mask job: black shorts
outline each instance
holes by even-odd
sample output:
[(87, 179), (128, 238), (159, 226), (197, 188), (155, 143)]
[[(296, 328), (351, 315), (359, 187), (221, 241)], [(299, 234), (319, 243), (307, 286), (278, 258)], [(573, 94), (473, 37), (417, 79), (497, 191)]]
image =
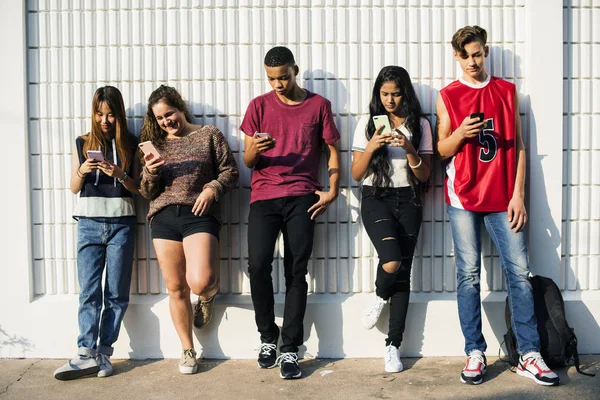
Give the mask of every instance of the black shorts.
[(163, 239), (183, 242), (183, 238), (198, 233), (208, 233), (219, 239), (220, 223), (213, 215), (207, 215), (197, 216), (192, 213), (192, 206), (184, 205), (169, 205), (154, 215), (151, 221), (151, 234), (153, 239)]

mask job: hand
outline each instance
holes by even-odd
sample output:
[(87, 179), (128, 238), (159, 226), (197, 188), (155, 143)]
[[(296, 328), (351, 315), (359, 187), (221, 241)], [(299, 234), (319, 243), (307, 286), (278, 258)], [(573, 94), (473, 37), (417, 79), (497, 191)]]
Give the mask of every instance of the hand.
[(392, 134), (388, 133), (380, 134), (384, 127), (383, 124), (377, 128), (372, 137), (369, 141), (365, 149), (365, 152), (373, 152), (385, 145), (391, 143), (392, 139)]
[(479, 133), (484, 126), (486, 121), (479, 121), (479, 118), (474, 118), (466, 117), (461, 124), (456, 130), (455, 133), (458, 133), (463, 139), (467, 139), (475, 137), (479, 135)]
[(252, 143), (251, 147), (257, 154), (261, 154), (275, 147), (276, 140), (269, 136), (265, 137), (257, 137), (255, 132)]
[(163, 158), (161, 157), (156, 158), (151, 154), (144, 156), (145, 163), (145, 167), (150, 174), (156, 174), (161, 167), (164, 166), (165, 162)]
[(411, 154), (416, 153), (416, 152), (412, 143), (403, 133), (397, 130), (396, 130), (390, 144), (391, 147), (399, 147), (403, 148), (406, 152), (407, 154)]
[(201, 215), (208, 210), (215, 199), (216, 198), (216, 194), (212, 188), (206, 187), (200, 194), (196, 200), (194, 205), (192, 209), (192, 213), (196, 215)]
[(123, 179), (123, 178), (125, 174), (123, 170), (118, 166), (107, 160), (105, 160), (105, 161), (99, 164), (98, 167), (102, 172), (111, 177), (115, 177), (118, 179)]
[(326, 192), (318, 190), (314, 192), (319, 196), (319, 200), (308, 209), (307, 212), (312, 213), (311, 220), (314, 220), (324, 213), (327, 209), (330, 204), (337, 198), (337, 193), (333, 193), (332, 191)]
[(98, 169), (100, 162), (97, 161), (89, 157), (86, 161), (79, 166), (79, 173), (85, 175)]
[(508, 208), (508, 220), (510, 224), (510, 227), (515, 233), (520, 231), (526, 224), (528, 219), (526, 209), (522, 198), (513, 196), (509, 203)]

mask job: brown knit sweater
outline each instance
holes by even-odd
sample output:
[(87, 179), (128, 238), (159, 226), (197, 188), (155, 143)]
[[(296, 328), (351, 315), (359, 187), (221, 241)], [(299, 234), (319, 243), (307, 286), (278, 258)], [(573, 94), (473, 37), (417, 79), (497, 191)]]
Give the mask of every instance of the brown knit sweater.
[(140, 191), (141, 195), (150, 201), (150, 209), (146, 219), (151, 220), (154, 215), (163, 208), (169, 205), (193, 205), (204, 188), (209, 187), (215, 191), (216, 197), (207, 214), (213, 215), (220, 221), (218, 201), (222, 196), (237, 184), (239, 175), (238, 167), (227, 142), (220, 131), (215, 126), (203, 126), (198, 130), (178, 139), (167, 139), (165, 146), (156, 146), (159, 153), (165, 161), (165, 165), (155, 174), (150, 174), (145, 167), (142, 173)]

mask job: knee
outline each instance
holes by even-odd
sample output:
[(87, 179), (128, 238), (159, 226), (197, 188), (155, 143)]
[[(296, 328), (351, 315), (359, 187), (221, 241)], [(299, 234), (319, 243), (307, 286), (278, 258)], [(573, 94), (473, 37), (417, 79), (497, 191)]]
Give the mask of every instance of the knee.
[(190, 289), (185, 282), (178, 282), (176, 283), (172, 283), (167, 286), (169, 297), (176, 300), (185, 299), (185, 298), (189, 299), (190, 293)]
[(396, 273), (399, 269), (401, 264), (400, 261), (392, 261), (382, 264), (382, 268), (383, 268), (385, 272), (390, 273)]
[(204, 274), (195, 278), (189, 283), (190, 289), (195, 295), (200, 295), (214, 288), (218, 283), (217, 277), (210, 274)]

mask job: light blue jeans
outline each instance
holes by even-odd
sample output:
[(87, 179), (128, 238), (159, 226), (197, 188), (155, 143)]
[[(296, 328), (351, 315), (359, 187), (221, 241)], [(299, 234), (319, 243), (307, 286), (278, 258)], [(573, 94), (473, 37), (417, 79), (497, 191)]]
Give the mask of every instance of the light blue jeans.
[(487, 347), (482, 331), (480, 291), (481, 249), (481, 226), (483, 222), (499, 253), (503, 272), (507, 282), (507, 290), (513, 330), (517, 339), (519, 354), (525, 354), (531, 351), (539, 351), (539, 337), (534, 309), (532, 287), (528, 278), (529, 272), (525, 234), (522, 230), (516, 233), (510, 228), (507, 212), (488, 213), (467, 211), (447, 205), (454, 243), (457, 278), (457, 297), (459, 317), (462, 331), (465, 338), (465, 351), (468, 356), (473, 350), (485, 351)]
[[(129, 303), (129, 298), (135, 241), (136, 222), (134, 217), (117, 217), (113, 218), (80, 218), (78, 222), (78, 250), (77, 257), (78, 279), (80, 288), (78, 318), (80, 334), (78, 338), (78, 347), (91, 350), (92, 355), (98, 352), (110, 356), (113, 352), (112, 344), (117, 340), (122, 320)], [(104, 292), (102, 288), (102, 276), (106, 266)], [(101, 309), (104, 301), (104, 310)]]

